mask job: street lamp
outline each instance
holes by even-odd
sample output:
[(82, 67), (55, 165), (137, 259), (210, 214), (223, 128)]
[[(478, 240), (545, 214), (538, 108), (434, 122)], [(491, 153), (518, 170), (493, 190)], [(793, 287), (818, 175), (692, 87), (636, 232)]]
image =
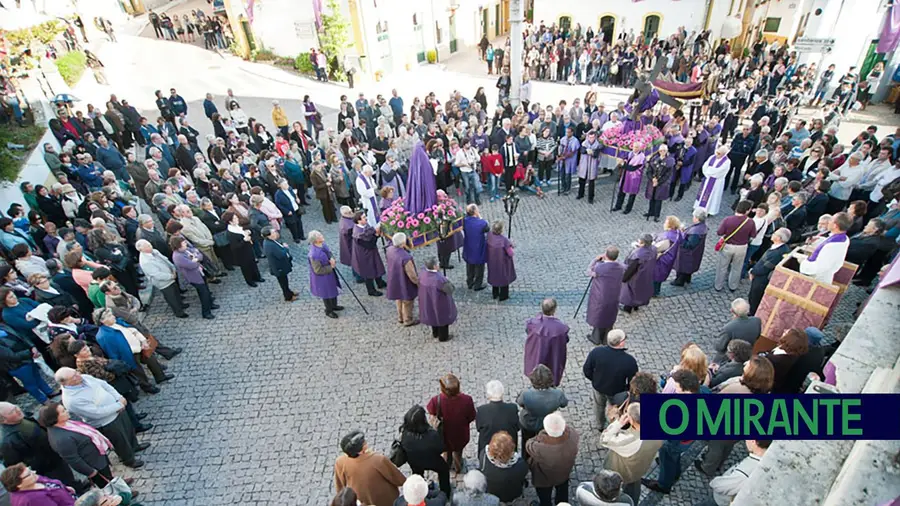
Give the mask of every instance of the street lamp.
[(517, 189), (513, 186), (508, 191), (506, 195), (501, 199), (504, 207), (504, 211), (508, 216), (509, 223), (508, 226), (508, 238), (511, 238), (511, 234), (512, 216), (516, 213), (520, 200), (517, 194)]
[[(438, 256), (440, 260), (440, 252), (441, 244), (452, 235), (451, 229), (453, 222), (447, 214), (441, 214), (438, 226), (438, 230), (440, 241), (438, 244)], [(446, 277), (446, 262), (441, 262), (444, 276)]]

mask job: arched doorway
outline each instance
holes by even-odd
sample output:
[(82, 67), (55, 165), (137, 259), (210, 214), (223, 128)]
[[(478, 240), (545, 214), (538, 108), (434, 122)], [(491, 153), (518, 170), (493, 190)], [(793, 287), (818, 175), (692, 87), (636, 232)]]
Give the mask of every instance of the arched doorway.
[(569, 16), (560, 16), (558, 25), (561, 32), (566, 32), (571, 30), (572, 22), (572, 18)]
[(645, 44), (649, 44), (652, 39), (656, 37), (659, 31), (661, 20), (661, 16), (657, 14), (647, 14), (644, 18), (643, 36)]
[(613, 41), (615, 31), (616, 19), (613, 15), (609, 15), (607, 14), (600, 17), (599, 32), (603, 33), (602, 37), (605, 43), (610, 43)]

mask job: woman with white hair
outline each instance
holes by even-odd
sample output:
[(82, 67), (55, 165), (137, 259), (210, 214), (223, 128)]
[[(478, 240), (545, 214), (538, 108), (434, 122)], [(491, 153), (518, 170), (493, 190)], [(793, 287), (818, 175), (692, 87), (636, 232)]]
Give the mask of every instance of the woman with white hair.
[(477, 408), (475, 421), (478, 434), (477, 452), (480, 460), (483, 452), (493, 435), (502, 431), (512, 435), (517, 435), (519, 430), (518, 408), (516, 404), (504, 402), (504, 386), (499, 380), (491, 380), (485, 385), (487, 402)]
[(563, 502), (568, 502), (569, 492), (569, 478), (574, 465), (578, 450), (579, 438), (578, 432), (567, 426), (566, 421), (558, 411), (545, 416), (543, 422), (543, 430), (536, 436), (527, 442), (528, 463), (531, 469), (533, 483), (540, 501), (540, 506), (550, 506)]
[(484, 474), (481, 471), (475, 470), (467, 472), (463, 479), (464, 490), (456, 492), (453, 497), (453, 506), (499, 506), (500, 502), (499, 498), (493, 494), (487, 493), (487, 481)]
[(316, 230), (312, 230), (308, 236), (309, 247), (308, 256), (310, 283), (310, 294), (323, 299), (325, 307), (325, 315), (336, 320), (338, 316), (336, 312), (345, 309), (337, 303), (337, 297), (340, 292), (340, 285), (337, 275), (334, 271), (336, 267), (336, 261), (326, 243), (323, 234)]
[(576, 490), (576, 497), (580, 506), (633, 506), (633, 500), (622, 492), (623, 478), (619, 473), (608, 470), (601, 470), (594, 478), (592, 482), (581, 483)]
[(401, 496), (395, 501), (393, 506), (445, 506), (448, 502), (449, 496), (444, 491), (432, 490), (423, 477), (418, 474), (414, 474), (407, 478), (401, 489)]
[(710, 215), (714, 216), (718, 214), (720, 207), (725, 184), (725, 175), (730, 171), (730, 161), (727, 155), (729, 150), (727, 146), (721, 145), (716, 150), (714, 155), (704, 162), (702, 166), (702, 171), (704, 178), (700, 192), (695, 202), (694, 209), (704, 209)]

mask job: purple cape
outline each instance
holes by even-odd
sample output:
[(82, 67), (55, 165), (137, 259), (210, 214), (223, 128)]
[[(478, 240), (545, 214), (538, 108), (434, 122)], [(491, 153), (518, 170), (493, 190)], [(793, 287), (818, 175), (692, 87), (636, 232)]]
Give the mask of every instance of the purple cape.
[(510, 241), (502, 235), (496, 234), (489, 232), (487, 238), (487, 283), (494, 287), (501, 287), (508, 286), (516, 280), (516, 274), (513, 256), (509, 253), (512, 248)]
[(693, 145), (683, 151), (683, 163), (680, 172), (680, 183), (685, 184), (690, 183), (694, 173), (694, 163), (697, 151)]
[(399, 248), (392, 245), (388, 247), (386, 255), (387, 261), (387, 283), (386, 296), (388, 300), (414, 300), (418, 293), (416, 285), (411, 282), (405, 271), (404, 267), (407, 262), (413, 262), (413, 259), (409, 252), (402, 248)]
[(463, 225), (464, 235), (463, 258), (467, 264), (484, 264), (487, 262), (486, 253), (486, 241), (485, 234), (488, 230), (488, 224), (486, 220), (473, 216), (465, 216)]
[(340, 263), (347, 266), (351, 266), (352, 262), (352, 245), (353, 241), (352, 236), (354, 224), (352, 218), (341, 217), (340, 222), (339, 235), (340, 251)]
[(351, 264), (355, 272), (361, 277), (365, 279), (373, 279), (381, 277), (385, 274), (385, 269), (379, 253), (377, 239), (375, 235), (375, 230), (369, 225), (362, 227), (355, 225), (352, 232), (353, 237), (352, 260)]
[[(683, 274), (692, 274), (698, 271), (704, 254), (706, 236), (708, 232), (708, 228), (705, 222), (691, 225), (684, 233), (684, 239), (679, 246), (674, 265), (676, 273)], [(699, 236), (699, 244), (693, 249), (686, 249), (684, 246), (689, 236)]]
[(630, 156), (627, 165), (631, 167), (636, 167), (636, 170), (627, 170), (628, 167), (625, 167), (626, 172), (621, 183), (621, 191), (626, 194), (635, 195), (639, 193), (643, 176), (643, 167), (645, 160), (645, 155), (642, 153), (635, 153)]
[(591, 270), (594, 275), (591, 285), (586, 315), (586, 321), (592, 327), (609, 329), (613, 327), (617, 318), (619, 299), (625, 266), (618, 262), (597, 262), (592, 264)]
[(526, 329), (527, 337), (525, 345), (524, 374), (529, 375), (538, 365), (542, 364), (546, 366), (552, 371), (554, 379), (554, 387), (559, 385), (566, 365), (567, 355), (567, 348), (569, 327), (557, 318), (541, 314), (526, 321)]
[(620, 302), (626, 306), (642, 306), (648, 304), (653, 293), (653, 274), (655, 266), (657, 253), (655, 247), (651, 246), (641, 247), (632, 253), (626, 263), (638, 262), (639, 266), (636, 273), (632, 276), (628, 282), (623, 284), (620, 293)]
[(437, 203), (437, 194), (435, 178), (431, 164), (425, 151), (424, 144), (420, 142), (414, 148), (409, 164), (409, 168), (407, 188), (407, 198), (404, 209), (412, 215), (416, 215), (433, 206)]
[(308, 258), (310, 282), (310, 293), (317, 297), (325, 299), (334, 298), (338, 296), (340, 292), (339, 288), (340, 286), (337, 276), (334, 272), (322, 275), (316, 274), (312, 267), (312, 261), (318, 261), (322, 266), (327, 265), (332, 257), (332, 254), (329, 248), (324, 244), (320, 247), (313, 245), (309, 246)]
[(419, 318), (422, 324), (433, 326), (443, 326), (452, 324), (456, 321), (457, 309), (452, 296), (440, 291), (444, 284), (450, 282), (441, 273), (424, 270), (419, 270)]
[(654, 268), (653, 279), (654, 282), (662, 282), (666, 280), (673, 266), (681, 243), (683, 239), (683, 233), (679, 230), (668, 230), (656, 237), (654, 242), (667, 239), (671, 242), (671, 246), (658, 257)]

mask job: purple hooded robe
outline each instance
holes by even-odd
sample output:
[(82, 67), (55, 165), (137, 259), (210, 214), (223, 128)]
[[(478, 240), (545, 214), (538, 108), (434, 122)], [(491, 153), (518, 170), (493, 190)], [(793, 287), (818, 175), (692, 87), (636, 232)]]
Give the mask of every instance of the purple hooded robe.
[(309, 246), (308, 258), (310, 282), (310, 293), (315, 296), (324, 299), (336, 298), (340, 292), (340, 284), (336, 273), (332, 272), (320, 275), (315, 273), (312, 265), (315, 260), (323, 266), (327, 266), (332, 256), (331, 250), (324, 243), (321, 247), (313, 245)]
[(434, 327), (449, 325), (456, 321), (457, 309), (451, 294), (444, 293), (441, 288), (450, 281), (439, 272), (424, 269), (419, 271), (419, 318), (422, 324)]
[(675, 262), (676, 257), (683, 238), (683, 233), (679, 230), (667, 230), (655, 238), (653, 242), (658, 242), (664, 240), (669, 240), (671, 244), (670, 247), (659, 255), (654, 268), (653, 279), (654, 282), (662, 282), (667, 279)]
[(352, 258), (352, 269), (364, 279), (375, 279), (381, 277), (385, 274), (385, 269), (378, 250), (378, 245), (375, 233), (375, 229), (369, 225), (363, 227), (355, 225), (352, 232), (353, 239)]
[(647, 305), (653, 294), (653, 274), (655, 266), (657, 253), (655, 247), (651, 245), (639, 248), (630, 254), (626, 262), (626, 266), (634, 262), (638, 263), (637, 271), (633, 274), (629, 280), (623, 283), (620, 294), (620, 302), (625, 306), (631, 306), (635, 307)]
[(569, 327), (556, 317), (540, 314), (526, 321), (526, 331), (527, 337), (525, 345), (524, 374), (529, 375), (540, 363), (546, 366), (552, 371), (555, 386), (559, 386), (566, 365), (567, 357), (567, 348)]
[(683, 240), (679, 246), (674, 266), (676, 273), (683, 274), (692, 274), (698, 271), (702, 260), (708, 228), (705, 222), (701, 222), (690, 226), (684, 233)]
[(635, 195), (639, 193), (643, 176), (643, 167), (646, 156), (642, 153), (632, 153), (629, 157), (624, 169), (626, 171), (621, 182), (620, 190), (624, 193), (631, 195)]
[(489, 232), (487, 236), (487, 282), (493, 287), (503, 287), (508, 286), (516, 280), (516, 274), (513, 257), (514, 253), (513, 248), (509, 239), (502, 235)]
[(404, 268), (407, 262), (412, 262), (415, 269), (413, 259), (410, 253), (405, 249), (391, 245), (388, 247), (386, 255), (387, 261), (387, 281), (386, 298), (389, 300), (414, 300), (418, 294), (417, 285), (410, 280)]
[(625, 270), (625, 266), (619, 262), (598, 262), (594, 260), (589, 268), (592, 278), (586, 314), (586, 321), (591, 327), (609, 329), (613, 327), (617, 318), (620, 293), (622, 286), (622, 281)]

